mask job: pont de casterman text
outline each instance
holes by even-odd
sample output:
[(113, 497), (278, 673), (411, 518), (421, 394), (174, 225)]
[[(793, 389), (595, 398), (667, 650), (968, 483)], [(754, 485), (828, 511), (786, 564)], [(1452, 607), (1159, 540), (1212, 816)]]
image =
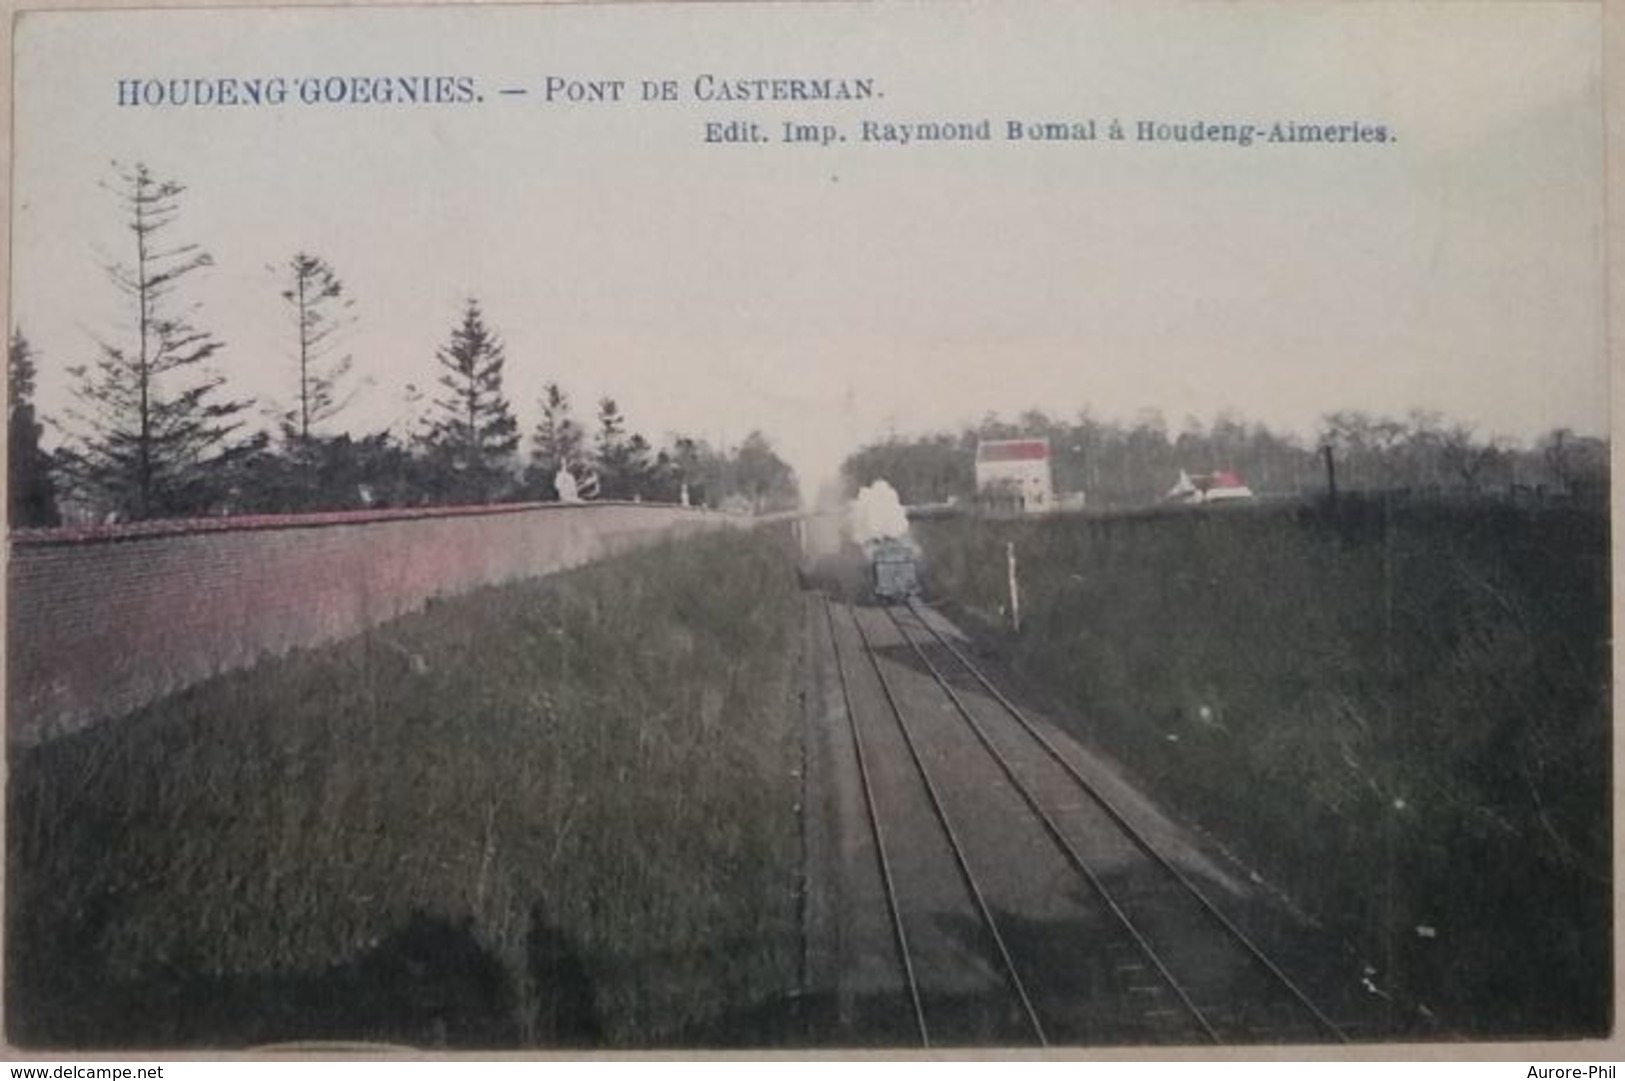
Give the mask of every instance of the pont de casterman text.
[[(121, 107), (222, 107), (304, 105), (425, 105), (470, 104), (483, 100), (474, 77), (463, 75), (330, 75), (304, 76), (149, 78), (123, 78), (115, 81), (116, 103)], [(724, 77), (703, 73), (688, 82), (690, 99), (701, 102), (852, 102), (873, 100), (878, 94), (874, 78)], [(630, 84), (624, 79), (579, 80), (550, 76), (534, 88), (538, 99), (557, 104), (617, 104), (635, 101), (680, 101), (675, 80)]]

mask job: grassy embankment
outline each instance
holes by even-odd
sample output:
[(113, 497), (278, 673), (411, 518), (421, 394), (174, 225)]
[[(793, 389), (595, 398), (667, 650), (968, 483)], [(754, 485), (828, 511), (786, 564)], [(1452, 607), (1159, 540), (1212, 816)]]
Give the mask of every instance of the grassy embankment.
[(1248, 857), (1383, 967), (1377, 980), (1396, 983), (1440, 1015), (1447, 1030), (1502, 1035), (1598, 1034), (1610, 1015), (1609, 569), (1606, 519), (1602, 511), (1525, 511), (1494, 505), (1385, 507), (1346, 502), (1338, 508), (1254, 507), (1112, 519), (1068, 517), (1022, 522), (951, 520), (918, 524), (937, 592), (978, 611), (997, 614), (1006, 594), (1004, 542), (1016, 542), (1023, 586), (1024, 633), (1009, 642), (1014, 662), (1070, 707), (1083, 734), (1126, 763), (1160, 795)]
[(765, 531), (675, 543), (531, 583), (495, 588), (439, 603), (336, 646), (292, 654), (210, 682), (74, 737), (11, 756), (8, 801), (8, 1037), (24, 1045), (233, 1045), (320, 1037), (456, 1045), (640, 1044), (765, 1035), (730, 1031), (727, 1020), (791, 990), (799, 945), (793, 895), (798, 856), (794, 782), (798, 742), (793, 693), (795, 582), (784, 542)]

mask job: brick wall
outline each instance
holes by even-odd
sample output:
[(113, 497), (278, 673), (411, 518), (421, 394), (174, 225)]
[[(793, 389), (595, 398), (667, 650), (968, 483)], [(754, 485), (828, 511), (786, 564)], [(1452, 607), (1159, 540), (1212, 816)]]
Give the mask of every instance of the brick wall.
[(552, 572), (665, 538), (739, 522), (723, 516), (673, 507), (624, 504), (547, 505), (290, 516), (14, 533), (8, 569), (7, 678), (8, 739), (33, 744), (121, 713), (222, 671), (247, 665), (264, 654), (336, 640), (418, 607), (431, 597)]

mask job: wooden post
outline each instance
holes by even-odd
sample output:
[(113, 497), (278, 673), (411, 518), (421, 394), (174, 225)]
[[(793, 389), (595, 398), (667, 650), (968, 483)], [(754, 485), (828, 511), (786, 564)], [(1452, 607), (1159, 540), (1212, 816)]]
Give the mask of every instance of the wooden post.
[(1329, 443), (1322, 446), (1322, 451), (1325, 461), (1328, 490), (1328, 500), (1330, 504), (1336, 505), (1337, 493), (1333, 452), (1333, 447)]
[(1017, 565), (1013, 542), (1007, 542), (1006, 549), (1010, 610), (1013, 630), (1019, 634), (1021, 628), (1020, 607), (1020, 596), (1018, 580)]

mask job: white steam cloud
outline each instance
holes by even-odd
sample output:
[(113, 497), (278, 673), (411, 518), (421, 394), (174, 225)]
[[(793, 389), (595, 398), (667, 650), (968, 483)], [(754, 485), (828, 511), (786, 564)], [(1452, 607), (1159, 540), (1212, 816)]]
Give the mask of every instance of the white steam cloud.
[(886, 537), (902, 539), (907, 537), (909, 528), (908, 519), (895, 489), (885, 479), (879, 479), (858, 492), (856, 498), (848, 508), (849, 526), (853, 541), (860, 544)]

